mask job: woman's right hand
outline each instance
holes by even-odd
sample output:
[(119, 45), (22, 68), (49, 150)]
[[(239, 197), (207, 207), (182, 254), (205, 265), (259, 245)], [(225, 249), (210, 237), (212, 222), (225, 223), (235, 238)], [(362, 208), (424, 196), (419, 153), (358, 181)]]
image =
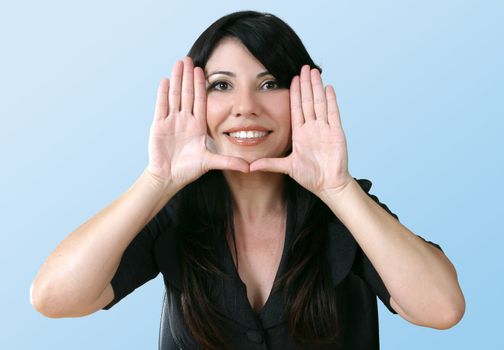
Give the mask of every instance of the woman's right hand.
[(173, 67), (171, 81), (165, 78), (161, 80), (158, 90), (154, 119), (150, 129), (149, 146), (149, 163), (147, 170), (155, 179), (163, 183), (169, 183), (181, 188), (198, 178), (211, 169), (232, 170), (249, 172), (249, 164), (244, 160), (239, 158), (219, 155), (211, 152), (206, 148), (207, 140), (206, 105), (206, 89), (204, 71), (199, 67), (194, 67), (191, 58), (186, 57), (181, 61), (177, 61)]

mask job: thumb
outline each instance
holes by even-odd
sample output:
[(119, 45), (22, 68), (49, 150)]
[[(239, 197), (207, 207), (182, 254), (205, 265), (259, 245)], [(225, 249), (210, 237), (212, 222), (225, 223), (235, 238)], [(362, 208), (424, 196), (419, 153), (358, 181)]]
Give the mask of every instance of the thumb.
[(285, 158), (262, 158), (255, 161), (250, 164), (250, 172), (257, 171), (261, 171), (281, 173), (285, 174), (290, 175), (291, 171), (291, 160), (289, 156)]
[(224, 170), (233, 170), (242, 172), (247, 173), (249, 172), (249, 163), (242, 159), (237, 157), (219, 155), (211, 152), (206, 152), (204, 157), (202, 166), (205, 172), (211, 170), (215, 169)]

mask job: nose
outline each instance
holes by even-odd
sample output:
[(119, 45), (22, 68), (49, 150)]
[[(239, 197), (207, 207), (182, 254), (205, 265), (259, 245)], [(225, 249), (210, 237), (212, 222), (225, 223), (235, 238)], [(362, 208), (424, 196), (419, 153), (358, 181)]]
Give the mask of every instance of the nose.
[(257, 92), (252, 89), (241, 89), (235, 91), (232, 112), (233, 115), (239, 117), (258, 117), (260, 110), (260, 105), (255, 94)]

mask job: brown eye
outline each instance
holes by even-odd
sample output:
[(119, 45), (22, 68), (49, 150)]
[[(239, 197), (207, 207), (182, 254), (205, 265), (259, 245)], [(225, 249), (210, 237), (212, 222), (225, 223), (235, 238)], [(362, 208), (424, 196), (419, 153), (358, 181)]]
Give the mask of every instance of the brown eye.
[(266, 90), (270, 90), (278, 88), (278, 83), (276, 81), (270, 80), (268, 81), (266, 81), (262, 86), (263, 89)]
[(208, 87), (208, 90), (214, 90), (221, 91), (225, 91), (230, 89), (230, 85), (228, 82), (224, 81), (217, 81), (213, 83)]

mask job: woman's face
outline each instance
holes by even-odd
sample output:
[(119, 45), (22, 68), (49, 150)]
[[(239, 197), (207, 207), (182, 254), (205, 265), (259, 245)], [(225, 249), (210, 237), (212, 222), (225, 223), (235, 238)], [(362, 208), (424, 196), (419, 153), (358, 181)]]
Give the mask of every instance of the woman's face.
[(205, 67), (205, 73), (207, 80), (207, 118), (208, 132), (215, 142), (214, 146), (217, 153), (242, 158), (250, 163), (257, 159), (268, 157), (282, 157), (291, 146), (291, 130), (289, 90), (284, 88), (278, 88), (275, 77), (270, 74), (265, 68), (247, 49), (240, 41), (232, 38), (224, 38), (214, 50)]

